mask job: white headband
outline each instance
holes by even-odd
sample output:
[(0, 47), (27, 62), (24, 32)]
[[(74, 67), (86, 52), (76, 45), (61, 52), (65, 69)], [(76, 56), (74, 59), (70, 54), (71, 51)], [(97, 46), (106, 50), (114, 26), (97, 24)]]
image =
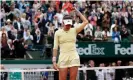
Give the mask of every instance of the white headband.
[(72, 19), (66, 19), (62, 21), (65, 23), (63, 24), (68, 25), (68, 24), (72, 25)]

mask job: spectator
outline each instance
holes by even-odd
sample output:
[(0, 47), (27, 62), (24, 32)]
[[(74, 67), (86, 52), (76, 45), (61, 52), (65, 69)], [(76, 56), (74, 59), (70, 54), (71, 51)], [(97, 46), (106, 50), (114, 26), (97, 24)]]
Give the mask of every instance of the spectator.
[(11, 39), (8, 39), (7, 44), (6, 42), (5, 46), (2, 46), (2, 58), (15, 58), (15, 50), (14, 52), (15, 49), (13, 43)]
[[(53, 23), (49, 22), (48, 23), (47, 21), (46, 26), (48, 29), (48, 34), (47, 34), (48, 36), (47, 41), (48, 39), (48, 43), (52, 44), (54, 39), (54, 29), (55, 27)], [(49, 27), (48, 25), (49, 23)]]
[[(94, 70), (87, 70), (87, 80), (97, 80), (96, 73)], [(86, 67), (94, 67), (95, 65), (94, 61), (92, 60), (90, 60), (88, 66)]]
[(18, 9), (23, 13), (26, 7), (26, 5), (24, 1), (22, 0), (23, 1), (19, 1), (18, 4)]
[(83, 33), (79, 33), (77, 36), (77, 41), (83, 41), (84, 36)]
[(4, 21), (6, 15), (4, 9), (0, 7), (1, 11), (0, 10), (0, 15), (1, 23), (0, 21), (1, 26), (0, 24), (0, 30), (2, 25), (3, 27), (4, 25), (3, 21)]
[(114, 67), (116, 66), (116, 63), (114, 62), (113, 61), (111, 65)]
[(132, 27), (132, 21), (133, 23), (132, 18), (132, 14), (131, 7), (129, 6), (127, 7), (128, 11), (127, 10), (128, 14), (128, 18), (129, 24), (127, 24), (128, 27), (131, 31)]
[[(133, 11), (132, 14), (132, 21), (131, 25), (133, 25)], [(131, 27), (131, 34), (133, 34), (133, 27)]]
[[(111, 69), (112, 75), (111, 75), (113, 80), (115, 80), (115, 70), (117, 69)], [(111, 64), (109, 65), (112, 67), (113, 67)]]
[(31, 32), (31, 26), (30, 17), (26, 17), (25, 25), (27, 25), (27, 27)]
[(97, 25), (97, 17), (94, 9), (91, 13), (91, 14), (88, 19), (89, 19), (89, 20), (93, 27), (96, 27)]
[(0, 39), (3, 39), (1, 37), (4, 32), (8, 38), (7, 30), (6, 32), (5, 27), (2, 27), (0, 33)]
[(55, 16), (57, 17), (59, 23), (62, 24), (63, 18), (64, 15), (60, 12), (62, 11), (60, 9), (56, 14)]
[(132, 66), (133, 65), (133, 61), (129, 61), (129, 66)]
[(84, 39), (86, 39), (86, 41), (92, 41), (93, 40), (92, 35), (91, 37), (89, 30), (86, 35), (85, 34)]
[(24, 42), (27, 46), (28, 44), (28, 49), (31, 49), (32, 45), (33, 37), (30, 33), (30, 31), (25, 29), (23, 36), (24, 40)]
[[(127, 68), (128, 76), (129, 77), (133, 77), (133, 68), (129, 68), (128, 70)], [(133, 61), (129, 61), (129, 66), (133, 66)]]
[[(115, 78), (115, 69), (106, 69), (105, 72), (105, 80), (114, 80)], [(110, 63), (109, 65), (108, 63), (107, 67), (111, 67)]]
[(47, 21), (53, 22), (53, 18), (54, 14), (55, 14), (53, 9), (50, 7), (49, 6), (47, 13)]
[(3, 8), (5, 12), (5, 13), (10, 12), (10, 6), (5, 2), (7, 1), (3, 1), (1, 5), (2, 5), (1, 9), (3, 6)]
[(54, 33), (54, 29), (55, 27), (53, 23), (52, 22), (48, 22), (47, 21), (46, 26), (48, 29), (48, 36), (49, 36), (53, 37)]
[(32, 35), (34, 36), (37, 29), (41, 30), (38, 28), (38, 24), (36, 22), (34, 25), (34, 28), (32, 29), (31, 34)]
[(118, 21), (119, 20), (115, 19), (114, 24), (111, 25), (110, 32), (111, 37), (112, 35), (112, 34), (114, 27), (120, 27), (118, 25)]
[(8, 44), (7, 43), (8, 38), (6, 34), (7, 33), (2, 33), (1, 40), (1, 42), (3, 47)]
[(33, 9), (36, 13), (37, 11), (41, 6), (40, 2), (38, 1), (34, 1), (33, 8)]
[[(38, 25), (40, 29), (43, 34), (47, 35), (48, 30), (46, 26), (45, 26), (47, 22), (47, 14), (45, 12), (42, 16), (42, 18), (39, 24)], [(37, 24), (36, 23), (36, 25), (37, 25)]]
[(97, 26), (97, 28), (95, 32), (95, 36), (94, 40), (97, 41), (102, 41), (103, 38), (102, 31), (101, 31), (99, 26)]
[[(125, 77), (125, 74), (123, 69), (116, 69), (115, 72), (115, 80), (124, 80), (121, 78)], [(122, 65), (122, 61), (118, 60), (117, 62), (117, 66), (121, 66)]]
[[(26, 21), (28, 19), (32, 25), (32, 18), (33, 14), (32, 16), (32, 11), (29, 6), (27, 6), (25, 11), (26, 15), (26, 19), (27, 17)], [(30, 26), (30, 25), (29, 24), (29, 26)]]
[(19, 32), (23, 31), (23, 24), (22, 26), (21, 21), (19, 17), (17, 19), (17, 16), (13, 23), (14, 28), (17, 29), (18, 33)]
[(102, 26), (102, 22), (100, 21), (102, 21), (102, 17), (103, 17), (102, 11), (100, 7), (100, 4), (99, 7), (98, 6), (96, 14), (97, 16), (97, 25)]
[(102, 28), (109, 28), (110, 24), (110, 17), (108, 13), (105, 13), (102, 20)]
[[(105, 76), (105, 74), (104, 76), (105, 72), (104, 69), (99, 69), (94, 71), (96, 71), (97, 80), (105, 80)], [(102, 63), (98, 66), (101, 67), (105, 67), (104, 64), (105, 63)], [(110, 80), (108, 79), (106, 79), (106, 80)]]
[(128, 16), (128, 14), (126, 10), (126, 7), (123, 7), (122, 10), (121, 14), (122, 16), (122, 23), (126, 25), (129, 23)]
[[(118, 14), (120, 13), (118, 13), (116, 8), (113, 8), (112, 17), (113, 20), (117, 19), (118, 18)], [(112, 22), (113, 22), (114, 21), (112, 21)]]
[(43, 35), (39, 29), (37, 29), (34, 36), (32, 37), (34, 37), (33, 41), (35, 45), (39, 45), (43, 44), (43, 37), (44, 39)]
[(16, 29), (12, 32), (13, 41), (14, 40), (20, 39), (19, 38), (19, 36)]
[(1, 47), (2, 45), (1, 50), (1, 57), (3, 58), (7, 58), (8, 57), (8, 53), (5, 52), (5, 49), (8, 44), (7, 43), (8, 38), (7, 37), (5, 33), (2, 33), (1, 40)]
[(34, 18), (34, 23), (39, 23), (41, 16), (42, 13), (38, 8), (37, 13), (36, 11), (34, 17), (33, 20)]
[(84, 32), (86, 36), (87, 34), (88, 30), (89, 31), (91, 36), (93, 36), (93, 27), (90, 23), (84, 28)]
[(12, 22), (14, 17), (19, 17), (21, 15), (21, 11), (19, 9), (15, 8), (15, 4), (16, 3), (12, 2), (10, 7), (10, 11), (11, 12), (7, 13), (7, 16)]
[[(71, 3), (68, 1), (66, 1), (62, 7), (62, 9), (67, 11), (69, 14), (72, 10), (72, 5), (73, 7), (72, 3)], [(62, 10), (62, 12), (63, 12), (63, 11)]]
[[(118, 19), (117, 25), (118, 24), (120, 27), (123, 23), (122, 22), (122, 19), (121, 8), (118, 8), (118, 15), (116, 19)], [(119, 21), (119, 25), (118, 23)], [(115, 21), (114, 20), (114, 22), (115, 22)]]
[(21, 17), (21, 22), (24, 29), (28, 29), (28, 25), (26, 23), (26, 13), (23, 13)]
[[(6, 72), (1, 72), (0, 75), (1, 80), (8, 80), (8, 73)], [(4, 70), (5, 69), (4, 65), (0, 64), (0, 70)]]
[(122, 66), (122, 61), (120, 60), (117, 61), (117, 66)]
[(41, 1), (41, 6), (42, 4), (41, 9), (44, 14), (45, 12), (46, 14), (46, 12), (48, 9), (49, 4), (45, 1)]
[(112, 40), (117, 43), (120, 42), (120, 30), (119, 32), (117, 27), (114, 27), (114, 29), (112, 35)]
[(124, 42), (129, 42), (129, 38), (128, 40), (129, 36), (129, 33), (126, 27), (124, 26), (126, 25), (122, 25), (122, 29), (120, 33), (121, 35), (121, 40)]
[(7, 19), (6, 23), (7, 21), (7, 26), (6, 24), (5, 28), (7, 32), (10, 31), (12, 31), (10, 30), (14, 27), (13, 26), (10, 19)]
[(17, 33), (16, 38), (19, 39), (23, 37), (23, 30), (24, 30), (23, 26), (21, 22), (21, 20), (18, 16), (18, 18), (16, 18), (16, 21), (15, 19), (13, 25), (16, 30), (17, 30), (16, 33), (16, 35)]
[(62, 11), (63, 16), (64, 15), (68, 15), (69, 14), (67, 10), (65, 9), (63, 10)]
[(80, 25), (81, 25), (79, 18), (80, 17), (76, 17), (74, 25), (75, 28), (76, 26), (76, 28)]
[[(87, 79), (87, 74), (86, 70), (84, 70), (80, 72), (84, 75), (82, 75), (84, 79), (85, 80)], [(87, 68), (87, 63), (83, 63), (85, 64), (81, 67), (83, 68)]]
[(18, 58), (25, 58), (26, 50), (28, 47), (29, 46), (24, 43), (24, 39), (22, 38), (18, 40), (15, 40), (14, 43), (16, 56)]
[(13, 41), (10, 39), (8, 39), (7, 44), (8, 42), (8, 45), (5, 49), (5, 53), (8, 53), (9, 54), (9, 58), (15, 58), (15, 48), (13, 44)]
[(103, 39), (104, 41), (108, 41), (108, 40), (110, 36), (110, 32), (109, 34), (108, 28), (104, 28), (103, 32), (102, 30)]
[(55, 30), (56, 32), (59, 28), (59, 24), (63, 24), (58, 22), (58, 18), (55, 14), (54, 18), (53, 23), (55, 26)]
[(15, 38), (15, 29), (14, 29), (10, 31), (8, 31), (8, 38), (12, 40), (16, 39)]
[[(10, 10), (12, 11), (10, 11), (13, 15), (13, 17), (20, 17), (21, 13), (21, 11), (17, 8), (15, 8), (15, 4), (16, 6), (15, 2), (12, 2), (11, 5)], [(11, 20), (13, 20), (12, 18)]]

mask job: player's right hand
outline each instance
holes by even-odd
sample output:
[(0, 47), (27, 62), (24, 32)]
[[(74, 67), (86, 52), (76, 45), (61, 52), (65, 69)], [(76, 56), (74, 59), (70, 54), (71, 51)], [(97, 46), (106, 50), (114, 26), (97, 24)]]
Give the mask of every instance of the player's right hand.
[(53, 68), (56, 70), (58, 70), (58, 67), (56, 62), (53, 62)]

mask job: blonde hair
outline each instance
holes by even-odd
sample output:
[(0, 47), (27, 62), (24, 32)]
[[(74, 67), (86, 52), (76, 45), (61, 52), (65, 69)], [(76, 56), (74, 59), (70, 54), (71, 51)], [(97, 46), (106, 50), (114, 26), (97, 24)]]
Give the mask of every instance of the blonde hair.
[(3, 25), (1, 28), (1, 32), (4, 28), (5, 31), (5, 27)]
[(26, 18), (26, 13), (24, 13), (20, 16), (23, 18)]

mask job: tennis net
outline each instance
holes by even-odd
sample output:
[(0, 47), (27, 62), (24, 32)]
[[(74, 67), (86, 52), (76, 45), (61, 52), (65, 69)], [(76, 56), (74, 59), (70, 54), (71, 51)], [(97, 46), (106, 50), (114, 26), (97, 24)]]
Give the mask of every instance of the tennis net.
[[(98, 78), (95, 80), (100, 80), (98, 79), (102, 80), (103, 77), (103, 79), (104, 80), (105, 77), (106, 79), (107, 80), (109, 79), (106, 78), (113, 78), (113, 79), (118, 78), (114, 76), (120, 75), (123, 80), (133, 80), (133, 66), (120, 66), (118, 67), (98, 67), (86, 68), (88, 67), (84, 68), (86, 67), (79, 68), (78, 73), (77, 80), (87, 80), (87, 78), (91, 78), (93, 76), (94, 78), (94, 74), (92, 73), (95, 73), (95, 77)], [(1, 73), (1, 80), (2, 80), (3, 74), (7, 73), (7, 80), (45, 80), (44, 78), (48, 78), (46, 80), (58, 80), (58, 71), (56, 71), (53, 69), (35, 69), (27, 68), (21, 69), (23, 68), (18, 69), (18, 68), (16, 69), (8, 69), (2, 70), (0, 71)], [(69, 78), (69, 74), (68, 72), (67, 78), (68, 78)], [(68, 79), (66, 79), (68, 80), (70, 79)]]

